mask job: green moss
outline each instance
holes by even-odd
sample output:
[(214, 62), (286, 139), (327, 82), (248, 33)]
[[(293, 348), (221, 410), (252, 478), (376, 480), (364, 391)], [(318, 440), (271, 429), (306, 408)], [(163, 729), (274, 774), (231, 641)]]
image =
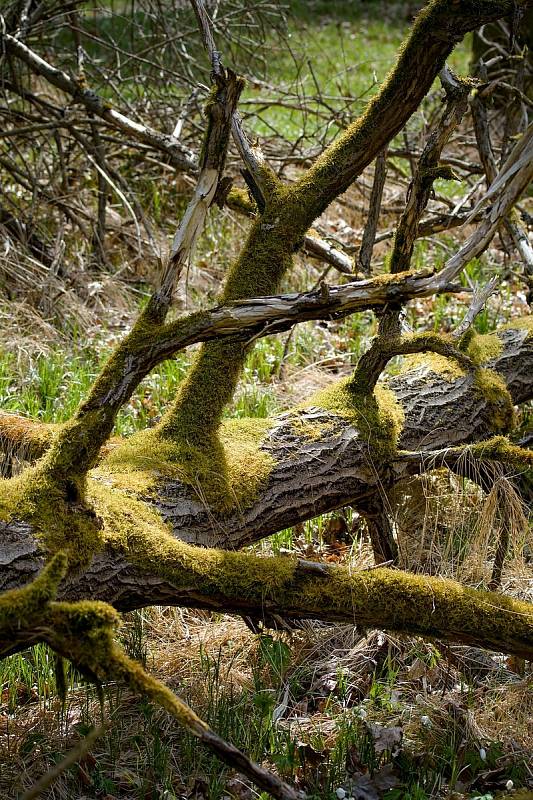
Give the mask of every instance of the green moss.
[(330, 421), (318, 420), (313, 420), (306, 416), (302, 416), (302, 412), (296, 411), (290, 416), (290, 425), (296, 435), (301, 438), (311, 441), (315, 441), (319, 440), (331, 432), (334, 427), (334, 423)]
[(499, 328), (499, 330), (508, 330), (523, 329), (528, 331), (528, 340), (533, 334), (533, 314), (515, 319), (514, 319)]
[(430, 352), (411, 355), (405, 357), (400, 371), (401, 375), (416, 369), (423, 369), (427, 373), (431, 373), (439, 375), (451, 383), (455, 382), (458, 378), (463, 377), (466, 373), (456, 360), (451, 358)]
[[(312, 609), (327, 608), (340, 619), (351, 613), (358, 624), (375, 625), (377, 620), (383, 628), (406, 632), (421, 633), (427, 636), (441, 636), (446, 633), (452, 637), (473, 638), (497, 649), (505, 649), (519, 641), (530, 647), (533, 628), (533, 605), (499, 594), (463, 586), (453, 581), (425, 575), (415, 575), (395, 570), (381, 569), (355, 573), (346, 568), (339, 567), (330, 572), (328, 581), (312, 580), (298, 587), (298, 604), (312, 614)], [(291, 602), (290, 595), (285, 602)]]
[(354, 372), (352, 383), (362, 392), (367, 394), (372, 391), (389, 360), (395, 356), (426, 353), (437, 354), (442, 358), (449, 359), (462, 370), (468, 370), (473, 368), (473, 363), (469, 357), (458, 349), (453, 339), (448, 335), (432, 333), (420, 333), (400, 336), (391, 332), (386, 334), (380, 334), (374, 339), (371, 346), (361, 357)]
[(132, 548), (130, 552), (133, 561), (150, 572), (154, 571), (170, 580), (177, 589), (187, 589), (191, 584), (191, 575), (196, 577), (203, 593), (217, 597), (222, 595), (254, 601), (261, 605), (266, 601), (282, 596), (285, 588), (293, 578), (297, 560), (291, 557), (264, 558), (241, 552), (200, 549), (175, 540), (170, 534), (162, 536), (159, 532), (154, 539), (143, 531), (139, 540), (133, 542), (130, 536)]
[(0, 639), (7, 639), (18, 630), (23, 630), (31, 625), (35, 618), (42, 614), (46, 607), (56, 595), (59, 584), (66, 573), (67, 565), (67, 556), (63, 553), (57, 553), (33, 582), (21, 588), (10, 590), (0, 594)]
[(494, 333), (489, 334), (474, 334), (470, 339), (466, 348), (466, 352), (476, 365), (481, 365), (500, 356), (503, 350), (503, 345), (501, 339)]
[(0, 437), (9, 444), (12, 453), (24, 460), (33, 460), (39, 458), (49, 447), (61, 429), (61, 424), (39, 422), (10, 413), (0, 413)]
[[(121, 618), (118, 612), (110, 605), (101, 601), (87, 600), (81, 600), (74, 602), (61, 602), (54, 605), (54, 616), (58, 619), (68, 617), (68, 633), (74, 638), (89, 636), (96, 633), (99, 637), (105, 631), (117, 628), (121, 622)], [(93, 641), (98, 637), (92, 637)]]
[(257, 213), (257, 206), (254, 200), (250, 196), (249, 192), (244, 189), (236, 187), (232, 187), (226, 198), (227, 205), (231, 208), (243, 211), (249, 214)]
[(293, 577), (296, 560), (291, 558), (274, 559), (257, 557), (248, 553), (199, 548), (176, 540), (156, 509), (119, 488), (106, 486), (94, 480), (88, 488), (88, 495), (103, 524), (103, 534), (106, 545), (116, 551), (124, 552), (129, 560), (140, 568), (171, 580), (177, 591), (188, 588), (195, 576), (207, 595), (219, 596), (225, 594), (262, 601), (276, 596)]
[(101, 548), (103, 543), (101, 523), (85, 498), (85, 486), (77, 486), (73, 483), (76, 499), (72, 501), (65, 497), (63, 489), (41, 469), (40, 462), (14, 478), (0, 481), (0, 518), (4, 520), (19, 519), (30, 523), (46, 551), (53, 553), (64, 551), (68, 557), (70, 567), (75, 568), (87, 565), (95, 552)]
[(472, 445), (466, 446), (470, 454), (479, 459), (494, 460), (513, 465), (519, 468), (525, 464), (533, 464), (533, 451), (529, 450), (513, 444), (505, 436), (496, 436)]
[(40, 463), (39, 470), (60, 483), (66, 480), (82, 480), (87, 471), (96, 463), (101, 447), (107, 439), (112, 429), (115, 415), (112, 409), (104, 407), (79, 412), (70, 420), (62, 425), (50, 448)]
[(113, 636), (121, 621), (120, 616), (112, 606), (100, 601), (81, 600), (76, 602), (54, 602), (48, 609), (45, 632), (41, 639), (48, 642), (54, 651), (72, 661), (84, 676), (90, 680), (98, 683), (112, 677), (113, 656), (116, 649)]
[(100, 474), (107, 472), (112, 478), (114, 484), (146, 495), (155, 487), (158, 477), (173, 477), (191, 486), (201, 500), (219, 513), (229, 513), (237, 509), (243, 510), (253, 504), (261, 488), (266, 482), (274, 464), (272, 456), (260, 447), (272, 423), (267, 419), (239, 419), (224, 421), (217, 436), (205, 435), (203, 443), (194, 438), (191, 442), (166, 439), (155, 429), (137, 434), (111, 452), (104, 460), (99, 470)]
[(379, 460), (387, 460), (396, 453), (397, 445), (404, 421), (404, 412), (391, 389), (378, 385), (370, 396), (357, 390), (350, 378), (337, 382), (313, 395), (302, 407), (317, 406), (349, 420), (359, 430), (361, 437), (368, 445), (371, 456), (375, 456)]
[(512, 398), (505, 382), (502, 377), (492, 370), (484, 369), (476, 369), (474, 377), (474, 388), (484, 399), (490, 407), (490, 420), (493, 430), (504, 432), (511, 430), (513, 427), (515, 419), (514, 408)]
[(208, 439), (204, 447), (180, 445), (161, 438), (155, 430), (142, 432), (114, 449), (80, 486), (76, 486), (76, 500), (67, 500), (63, 491), (39, 464), (26, 470), (16, 478), (0, 481), (0, 520), (22, 519), (30, 523), (46, 551), (52, 554), (62, 550), (68, 555), (70, 567), (74, 569), (86, 566), (94, 555), (108, 543), (128, 550), (128, 532), (134, 525), (140, 537), (145, 528), (151, 532), (152, 540), (168, 534), (168, 529), (146, 503), (136, 502), (131, 493), (147, 497), (153, 490), (159, 477), (175, 477), (192, 486), (200, 499), (218, 513), (227, 514), (251, 505), (266, 482), (274, 464), (272, 456), (260, 447), (271, 425), (268, 419), (226, 421), (214, 443)]

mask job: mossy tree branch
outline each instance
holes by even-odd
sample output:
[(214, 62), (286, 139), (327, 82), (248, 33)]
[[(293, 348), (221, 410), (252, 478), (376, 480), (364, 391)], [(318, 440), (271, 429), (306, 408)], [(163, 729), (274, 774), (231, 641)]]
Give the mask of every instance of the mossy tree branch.
[(393, 357), (397, 356), (428, 352), (436, 353), (444, 357), (454, 359), (462, 369), (469, 370), (474, 369), (474, 363), (470, 357), (458, 349), (452, 337), (440, 334), (427, 333), (420, 333), (393, 337), (378, 336), (368, 350), (361, 356), (351, 379), (351, 384), (360, 391), (366, 393), (371, 393), (376, 385), (380, 376), (387, 364)]
[[(248, 349), (217, 343), (204, 347), (180, 390), (176, 403), (162, 421), (158, 429), (164, 438), (191, 441), (205, 439), (204, 434), (216, 433), (225, 407), (233, 395)], [(226, 302), (242, 296), (250, 296), (258, 281), (263, 289), (269, 285), (268, 268), (270, 263), (279, 279), (286, 269), (283, 265), (288, 257), (285, 245), (291, 238), (293, 227), (280, 231), (280, 215), (273, 216), (277, 210), (281, 214), (286, 205), (266, 207), (263, 215), (255, 221), (239, 260), (230, 272), (223, 297)], [(448, 259), (438, 276), (438, 282), (444, 281), (443, 285), (456, 278), (467, 263), (484, 251), (497, 230), (502, 218), (507, 214), (533, 178), (533, 160), (523, 160), (515, 171), (504, 170), (498, 177), (499, 191), (490, 212), (456, 253)], [(274, 229), (281, 238), (270, 238)], [(402, 300), (398, 297), (390, 303), (396, 305)], [(376, 279), (387, 282), (390, 278)]]
[[(381, 569), (352, 573), (347, 568), (316, 565), (290, 558), (261, 558), (248, 553), (223, 553), (195, 548), (169, 539), (158, 553), (150, 553), (140, 570), (135, 565), (139, 553), (134, 553), (133, 572), (128, 562), (129, 552), (118, 552), (115, 547), (97, 557), (98, 577), (112, 567), (118, 579), (106, 585), (106, 595), (112, 590), (116, 608), (132, 608), (160, 602), (191, 607), (223, 610), (265, 620), (278, 613), (286, 617), (343, 621), (366, 627), (378, 625), (388, 630), (474, 644), (528, 658), (533, 656), (533, 605), (499, 595), (470, 589), (450, 581)], [(90, 680), (99, 684), (119, 680), (161, 707), (231, 767), (236, 767), (260, 787), (281, 800), (297, 800), (301, 795), (280, 778), (252, 762), (244, 753), (222, 739), (177, 696), (123, 653), (114, 638), (121, 619), (114, 608), (97, 598), (102, 584), (92, 584), (91, 600), (78, 599), (77, 595), (86, 596), (88, 573), (76, 573), (60, 586), (67, 567), (66, 557), (58, 553), (30, 585), (4, 593), (0, 598), (0, 655), (16, 652), (20, 647), (45, 641), (58, 655), (69, 659)], [(142, 580), (143, 595), (136, 586)]]
[[(51, 602), (40, 618), (38, 636), (48, 642), (57, 652), (75, 661), (89, 675), (101, 681), (113, 678), (122, 668), (111, 637), (118, 620), (114, 610), (98, 601), (101, 595), (118, 609), (129, 609), (153, 604), (180, 605), (246, 615), (261, 619), (277, 614), (290, 618), (305, 618), (347, 622), (357, 625), (469, 643), (530, 658), (533, 654), (533, 605), (490, 592), (472, 589), (446, 579), (415, 575), (385, 568), (356, 571), (343, 567), (322, 565), (319, 569), (290, 557), (262, 558), (246, 552), (225, 552), (200, 549), (167, 538), (156, 553), (147, 551), (140, 567), (138, 551), (117, 552), (116, 547), (98, 554), (89, 570), (69, 575), (58, 591), (61, 602)], [(160, 685), (148, 687), (144, 676), (130, 674), (130, 664), (126, 664), (121, 676), (151, 697), (161, 691)], [(186, 708), (179, 711), (185, 724), (190, 713), (197, 735), (201, 735), (202, 723)], [(97, 576), (108, 575), (112, 569), (116, 580), (104, 584)], [(153, 698), (169, 710), (171, 700), (161, 696)], [(94, 600), (77, 600), (87, 596), (89, 584)], [(4, 642), (4, 652), (9, 652), (9, 644)]]
[[(221, 339), (230, 339), (241, 347), (247, 341), (287, 330), (299, 323), (311, 320), (334, 319), (353, 313), (383, 308), (390, 304), (457, 290), (463, 291), (462, 287), (440, 281), (439, 273), (420, 272), (394, 276), (384, 276), (337, 286), (327, 286), (315, 291), (237, 301), (206, 311), (194, 312), (173, 322), (159, 325), (147, 323), (143, 316), (119, 345), (108, 361), (76, 415), (75, 421), (86, 424), (90, 419), (88, 413), (96, 411), (91, 438), (91, 453), (86, 462), (89, 466), (109, 437), (116, 415), (142, 381), (156, 366), (192, 344)], [(17, 415), (0, 413), (0, 448), (24, 460), (35, 460), (45, 453), (61, 430), (60, 425), (44, 425)], [(73, 423), (67, 425), (69, 438), (76, 435)], [(84, 467), (78, 459), (79, 468)]]
[(126, 656), (115, 640), (115, 633), (120, 624), (120, 617), (112, 606), (93, 599), (74, 602), (56, 602), (59, 585), (67, 570), (67, 559), (59, 552), (33, 582), (24, 587), (3, 593), (0, 597), (0, 657), (23, 647), (45, 641), (58, 655), (70, 660), (90, 680), (99, 684), (118, 680), (126, 684), (138, 695), (143, 695), (161, 707), (227, 764), (240, 770), (258, 786), (281, 800), (297, 800), (302, 796), (280, 778), (254, 763), (243, 753), (220, 737), (181, 700), (161, 682), (144, 670), (142, 666)]
[[(152, 430), (107, 449), (110, 455), (103, 457), (107, 480), (123, 485), (122, 474), (142, 493), (147, 475), (158, 506), (178, 537), (209, 546), (239, 547), (278, 530), (347, 504), (361, 505), (385, 483), (403, 478), (401, 466), (395, 466), (395, 437), (399, 437), (399, 448), (433, 450), (478, 440), (509, 430), (513, 423), (513, 405), (533, 398), (533, 340), (530, 330), (531, 318), (522, 319), (492, 335), (469, 337), (466, 355), (476, 361), (476, 370), (463, 370), (457, 360), (439, 356), (418, 356), (387, 384), (393, 395), (379, 388), (378, 399), (343, 385), (311, 400), (309, 407), (294, 410), (276, 420), (234, 422), (222, 431), (224, 459), (196, 461), (192, 447), (170, 459), (165, 445)], [(31, 493), (35, 487), (34, 473), (30, 470), (10, 490), (11, 480), (4, 483), (6, 495), (4, 515), (21, 515), (41, 528), (51, 521), (63, 519), (60, 505), (53, 509), (49, 485), (42, 499), (46, 513), (42, 522), (41, 505), (29, 505), (24, 513), (18, 493), (25, 485)], [(212, 477), (215, 469), (228, 477), (230, 486), (220, 498)], [(77, 513), (75, 509), (65, 509), (65, 537)], [(86, 544), (71, 536), (74, 548), (87, 548)], [(400, 426), (394, 420), (399, 414), (406, 418)]]
[[(392, 302), (404, 301), (461, 288), (439, 281), (439, 275), (421, 272), (366, 280), (309, 292), (251, 299), (222, 306), (209, 311), (193, 313), (165, 325), (150, 324), (142, 317), (115, 350), (78, 411), (73, 423), (67, 424), (69, 438), (76, 435), (75, 423), (88, 423), (91, 411), (94, 415), (90, 440), (91, 452), (86, 457), (85, 464), (91, 464), (109, 437), (116, 415), (148, 373), (159, 364), (194, 343), (216, 339), (232, 338), (240, 343), (287, 330), (303, 321), (339, 318), (348, 314), (383, 307)], [(0, 447), (5, 459), (18, 458), (22, 461), (33, 461), (44, 455), (62, 429), (61, 425), (43, 424), (12, 413), (0, 413)], [(6, 463), (3, 474), (9, 474), (10, 470)], [(79, 468), (84, 468), (78, 459)]]
[[(413, 113), (429, 90), (436, 76), (455, 46), (465, 34), (492, 20), (512, 13), (512, 4), (506, 0), (482, 2), (467, 0), (451, 3), (446, 0), (432, 0), (417, 16), (411, 32), (403, 45), (397, 62), (386, 80), (363, 114), (323, 153), (290, 192), (292, 202), (299, 207), (300, 236), (337, 196), (348, 189), (351, 183), (401, 129)], [(526, 7), (532, 4), (526, 0)]]
[[(485, 22), (511, 12), (512, 4), (507, 0), (492, 0), (482, 3), (464, 0), (452, 6), (443, 0), (433, 0), (418, 17), (391, 74), (365, 112), (315, 163), (292, 187), (273, 187), (262, 215), (254, 222), (240, 257), (230, 270), (222, 296), (222, 302), (275, 292), (282, 277), (291, 267), (293, 251), (301, 246), (304, 236), (314, 220), (355, 178), (402, 127), (416, 109), (454, 46), (465, 33)], [(204, 346), (186, 380), (180, 388), (177, 400), (160, 425), (159, 432), (165, 438), (177, 441), (204, 441), (215, 436), (221, 421), (224, 409), (233, 396), (248, 350), (217, 343)]]
[[(362, 510), (382, 486), (400, 481), (412, 471), (410, 465), (396, 460), (397, 448), (428, 451), (478, 441), (512, 429), (514, 404), (533, 398), (533, 344), (526, 318), (492, 335), (471, 337), (467, 354), (479, 364), (475, 371), (464, 371), (455, 360), (438, 355), (409, 357), (401, 371), (371, 395), (359, 391), (345, 379), (312, 397), (306, 405), (269, 420), (232, 420), (221, 428), (221, 452), (203, 460), (192, 447), (178, 451), (158, 438), (153, 429), (114, 445), (100, 463), (97, 472), (88, 476), (88, 500), (94, 515), (80, 528), (80, 508), (62, 508), (52, 494), (32, 506), (20, 491), (33, 492), (34, 476), (30, 468), (16, 480), (4, 482), (0, 499), (3, 519), (10, 521), (2, 536), (5, 548), (9, 546), (11, 526), (30, 525), (50, 549), (72, 549), (75, 557), (90, 557), (110, 526), (126, 534), (135, 518), (142, 519), (143, 504), (128, 515), (130, 491), (145, 498), (148, 494), (177, 538), (205, 546), (237, 549), (282, 529), (348, 504)], [(116, 521), (114, 511), (109, 518), (108, 503), (126, 505)], [(24, 555), (19, 552), (19, 574), (23, 574)], [(57, 531), (51, 540), (47, 532), (52, 525)], [(425, 471), (424, 463), (415, 468)]]
[[(154, 356), (154, 346), (169, 333), (155, 328), (152, 321), (142, 316), (128, 338), (120, 345), (94, 386), (89, 398), (80, 408), (76, 416), (61, 432), (55, 441), (45, 468), (59, 480), (76, 482), (76, 476), (82, 478), (97, 456), (100, 448), (111, 432), (117, 409), (126, 401), (140, 381), (157, 362)], [(209, 441), (218, 428), (224, 408), (233, 395), (247, 350), (246, 345), (216, 343), (204, 347), (181, 389), (178, 399), (159, 427), (161, 437), (186, 441)], [(300, 230), (285, 188), (275, 187), (262, 215), (255, 220), (241, 255), (229, 274), (222, 299), (226, 302), (272, 291), (291, 264), (291, 251), (299, 244)], [(475, 238), (461, 249), (460, 253), (446, 265), (445, 275), (455, 275), (468, 259), (477, 254), (490, 238), (496, 226), (492, 218)], [(177, 323), (183, 331), (198, 324), (202, 327), (205, 322), (201, 314), (193, 319), (187, 318)], [(522, 189), (525, 184), (522, 174), (527, 166), (511, 180), (512, 189)], [(506, 210), (516, 198), (517, 192), (506, 187)], [(194, 341), (191, 337), (183, 336), (183, 347)]]

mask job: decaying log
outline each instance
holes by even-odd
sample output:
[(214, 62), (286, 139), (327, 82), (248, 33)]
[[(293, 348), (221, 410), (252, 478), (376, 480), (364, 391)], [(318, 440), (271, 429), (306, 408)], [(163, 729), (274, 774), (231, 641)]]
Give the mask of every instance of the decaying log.
[[(383, 479), (399, 480), (424, 466), (402, 458), (381, 461), (372, 448), (372, 432), (329, 410), (312, 404), (278, 416), (269, 423), (260, 448), (274, 460), (270, 475), (251, 504), (229, 515), (218, 513), (200, 500), (191, 487), (172, 478), (162, 476), (158, 479), (155, 503), (177, 539), (204, 546), (234, 549), (301, 521), (349, 503), (357, 507), (358, 500), (363, 506)], [(510, 393), (507, 399), (500, 386), (496, 394), (479, 386), (477, 373), (439, 374), (446, 366), (420, 357), (420, 363), (389, 380), (388, 387), (401, 404), (405, 419), (399, 443), (401, 449), (428, 451), (485, 439), (512, 423), (510, 402), (521, 403), (533, 397), (533, 339), (527, 326), (501, 330), (498, 337), (502, 353), (483, 364), (484, 377), (497, 374), (504, 380)], [(2, 527), (2, 568), (0, 572), (0, 591), (28, 581), (42, 563), (42, 556), (30, 524), (13, 519)], [(122, 595), (120, 575), (129, 575), (130, 566), (106, 555), (98, 566), (95, 561), (89, 572), (74, 579), (84, 581), (89, 595), (128, 604)], [(171, 601), (157, 586), (167, 585), (164, 578), (158, 579), (154, 572), (144, 586), (146, 603)], [(112, 472), (105, 481), (113, 484)]]
[[(262, 446), (273, 457), (275, 465), (264, 488), (252, 506), (225, 518), (218, 518), (183, 483), (167, 479), (159, 485), (157, 504), (165, 519), (171, 523), (175, 535), (186, 541), (205, 546), (237, 548), (284, 528), (347, 504), (357, 505), (358, 498), (363, 501), (375, 492), (384, 474), (392, 474), (395, 481), (405, 477), (405, 464), (380, 464), (367, 444), (372, 431), (357, 428), (323, 408), (312, 407), (298, 410), (298, 425), (294, 425), (293, 412), (275, 418)], [(425, 364), (422, 356), (419, 366), (393, 378), (387, 384), (401, 404), (406, 420), (398, 443), (401, 449), (430, 451), (487, 438), (495, 432), (494, 416), (499, 410), (477, 388), (475, 375), (469, 374), (451, 378), (432, 372), (432, 358)], [(501, 331), (502, 354), (483, 366), (496, 370), (506, 383), (514, 403), (524, 402), (533, 396), (533, 339), (526, 329)], [(327, 434), (310, 440), (296, 431), (312, 427), (327, 429)]]

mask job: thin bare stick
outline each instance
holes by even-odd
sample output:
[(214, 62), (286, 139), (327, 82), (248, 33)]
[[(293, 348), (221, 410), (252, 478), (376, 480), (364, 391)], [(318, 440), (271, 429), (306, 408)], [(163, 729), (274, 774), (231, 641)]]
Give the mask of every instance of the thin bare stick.
[[(498, 171), (496, 161), (491, 142), (486, 108), (481, 96), (477, 95), (470, 101), (476, 139), (481, 160), (485, 173), (488, 187), (494, 182)], [(518, 221), (515, 214), (511, 214), (504, 219), (505, 226), (525, 266), (529, 280), (533, 275), (533, 250), (527, 234)], [(533, 151), (529, 157), (533, 158)]]
[(76, 763), (86, 756), (98, 738), (104, 734), (105, 730), (105, 726), (100, 726), (93, 729), (72, 748), (62, 760), (51, 768), (29, 789), (21, 796), (20, 800), (34, 800), (44, 792), (67, 770)]
[(353, 263), (351, 259), (348, 255), (320, 237), (313, 234), (308, 233), (304, 238), (303, 250), (309, 254), (324, 261), (334, 267), (340, 273), (353, 276)]
[(217, 50), (211, 28), (211, 21), (204, 4), (202, 0), (191, 0), (191, 4), (196, 15), (198, 24), (204, 44), (207, 50), (211, 64), (213, 76), (223, 77), (224, 71), (221, 62), (221, 53)]
[(376, 159), (374, 177), (370, 199), (368, 216), (364, 230), (360, 249), (356, 261), (356, 271), (360, 270), (367, 275), (371, 275), (371, 260), (379, 218), (382, 198), (387, 172), (387, 148), (384, 148), (378, 155)]
[[(481, 254), (493, 237), (502, 221), (511, 210), (520, 196), (530, 183), (533, 178), (533, 158), (526, 158), (524, 152), (518, 151), (516, 155), (516, 162), (512, 167), (506, 164), (498, 174), (489, 191), (492, 199), (492, 204), (483, 221), (464, 244), (446, 263), (440, 274), (441, 278), (453, 281), (469, 261)], [(479, 207), (472, 212), (467, 221), (471, 220), (478, 212)], [(509, 158), (512, 159), (514, 151)], [(533, 126), (530, 133), (533, 134)]]

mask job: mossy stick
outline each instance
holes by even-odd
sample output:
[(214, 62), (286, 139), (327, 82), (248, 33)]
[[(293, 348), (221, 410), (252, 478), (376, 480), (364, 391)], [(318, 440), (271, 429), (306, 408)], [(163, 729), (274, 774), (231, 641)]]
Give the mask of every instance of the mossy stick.
[[(280, 800), (299, 800), (300, 794), (280, 778), (251, 761), (243, 752), (221, 738), (163, 683), (148, 673), (142, 666), (126, 656), (115, 642), (114, 635), (120, 624), (120, 617), (111, 606), (97, 601), (53, 602), (66, 567), (65, 557), (59, 553), (34, 581), (21, 589), (6, 592), (0, 596), (0, 653), (5, 652), (17, 642), (29, 643), (46, 642), (57, 654), (70, 660), (90, 680), (99, 684), (112, 680), (122, 680), (138, 695), (143, 695), (167, 711), (170, 715), (231, 767), (236, 767), (261, 788)], [(44, 776), (37, 786), (41, 790), (49, 785), (62, 771), (82, 756), (83, 743), (69, 754), (63, 766)], [(30, 790), (28, 797), (35, 797), (35, 792)]]

